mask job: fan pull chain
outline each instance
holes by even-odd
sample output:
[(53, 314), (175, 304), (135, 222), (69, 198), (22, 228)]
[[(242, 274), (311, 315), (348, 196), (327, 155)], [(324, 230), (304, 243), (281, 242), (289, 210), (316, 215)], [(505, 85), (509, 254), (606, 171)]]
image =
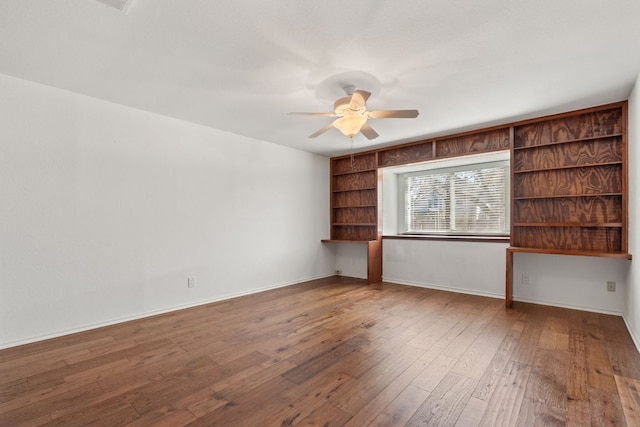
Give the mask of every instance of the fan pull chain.
[(350, 147), (351, 153), (350, 160), (351, 172), (355, 171), (354, 170), (354, 160), (353, 143), (353, 139), (351, 136), (350, 141)]

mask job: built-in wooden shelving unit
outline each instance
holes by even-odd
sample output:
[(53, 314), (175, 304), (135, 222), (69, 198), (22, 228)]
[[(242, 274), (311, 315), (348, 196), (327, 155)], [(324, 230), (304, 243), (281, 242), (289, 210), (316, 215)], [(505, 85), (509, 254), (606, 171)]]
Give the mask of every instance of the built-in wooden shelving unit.
[(624, 163), (626, 156), (626, 143), (622, 130), (624, 113), (622, 104), (548, 118), (514, 127), (514, 143), (512, 157), (512, 171), (513, 199), (511, 245), (515, 247), (562, 250), (574, 250), (598, 253), (627, 253), (625, 192), (626, 170)]
[(367, 248), (367, 259), (368, 269), (367, 280), (369, 284), (382, 282), (382, 270), (381, 233), (379, 229), (379, 194), (380, 176), (377, 163), (377, 153), (370, 152), (331, 159), (331, 238), (322, 242), (342, 244), (347, 243), (364, 244)]
[(538, 253), (630, 258), (627, 245), (627, 174), (626, 103), (618, 103), (522, 122), (513, 126), (512, 171), (511, 247), (507, 252), (506, 306), (510, 306), (512, 301), (512, 265), (514, 252)]
[(376, 153), (365, 153), (352, 156), (342, 157), (331, 162), (331, 240), (354, 241), (377, 241), (379, 236), (378, 229), (378, 190), (379, 180)]
[(509, 127), (500, 127), (411, 143), (392, 147), (387, 147), (376, 150), (331, 158), (331, 238), (322, 241), (329, 243), (354, 243), (367, 245), (368, 283), (379, 283), (382, 279), (381, 177), (381, 168), (402, 165), (436, 159), (501, 150), (510, 149)]
[(382, 277), (381, 215), (381, 168), (500, 150), (511, 150), (511, 245), (507, 252), (506, 304), (510, 306), (512, 299), (512, 271), (513, 253), (518, 252), (632, 258), (628, 253), (627, 179), (627, 102), (620, 102), (603, 106), (515, 123), (337, 157), (331, 158), (331, 238), (324, 241), (338, 243), (366, 243), (368, 247), (369, 283), (380, 281)]

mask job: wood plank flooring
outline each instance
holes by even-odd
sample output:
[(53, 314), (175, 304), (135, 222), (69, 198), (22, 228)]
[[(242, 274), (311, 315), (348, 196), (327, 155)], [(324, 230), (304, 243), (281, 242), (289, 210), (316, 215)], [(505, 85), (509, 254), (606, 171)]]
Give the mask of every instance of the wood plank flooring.
[(594, 426), (640, 426), (640, 357), (620, 317), (521, 303), (506, 311), (501, 300), (391, 284), (367, 286), (359, 279), (333, 277), (0, 351), (0, 426), (74, 425), (259, 426), (518, 426), (547, 425)]

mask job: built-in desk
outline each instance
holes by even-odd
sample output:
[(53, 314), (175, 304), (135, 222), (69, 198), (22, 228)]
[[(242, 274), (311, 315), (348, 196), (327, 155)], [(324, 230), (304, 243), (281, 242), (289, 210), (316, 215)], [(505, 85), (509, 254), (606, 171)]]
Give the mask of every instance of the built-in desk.
[(578, 251), (573, 251), (549, 249), (544, 249), (517, 247), (510, 247), (506, 249), (506, 261), (505, 302), (506, 308), (510, 308), (513, 301), (513, 254), (517, 252), (522, 253), (536, 253), (541, 254), (564, 255), (602, 257), (624, 259), (632, 260), (632, 255), (628, 253), (617, 252), (600, 252)]
[(365, 244), (367, 247), (367, 284), (374, 284), (382, 282), (382, 239), (374, 240), (364, 240), (360, 241), (352, 240), (340, 240), (322, 239), (322, 243), (347, 244)]

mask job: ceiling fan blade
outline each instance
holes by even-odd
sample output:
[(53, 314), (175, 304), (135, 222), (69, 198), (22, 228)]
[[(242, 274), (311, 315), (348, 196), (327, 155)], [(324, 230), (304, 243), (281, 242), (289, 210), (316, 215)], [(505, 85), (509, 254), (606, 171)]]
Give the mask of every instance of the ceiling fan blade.
[(325, 113), (307, 112), (289, 112), (288, 115), (298, 115), (313, 116), (332, 117), (336, 117), (336, 113)]
[(309, 134), (309, 138), (314, 138), (326, 132), (332, 128), (333, 127), (333, 123), (331, 123), (316, 132), (310, 135)]
[(376, 131), (372, 129), (370, 125), (366, 123), (361, 127), (360, 132), (369, 140), (377, 138), (379, 135)]
[(379, 111), (369, 111), (367, 114), (369, 118), (416, 118), (419, 114), (418, 110), (381, 110)]
[(353, 110), (359, 110), (363, 108), (371, 94), (369, 92), (361, 90), (357, 90), (352, 94), (350, 103), (349, 108)]

